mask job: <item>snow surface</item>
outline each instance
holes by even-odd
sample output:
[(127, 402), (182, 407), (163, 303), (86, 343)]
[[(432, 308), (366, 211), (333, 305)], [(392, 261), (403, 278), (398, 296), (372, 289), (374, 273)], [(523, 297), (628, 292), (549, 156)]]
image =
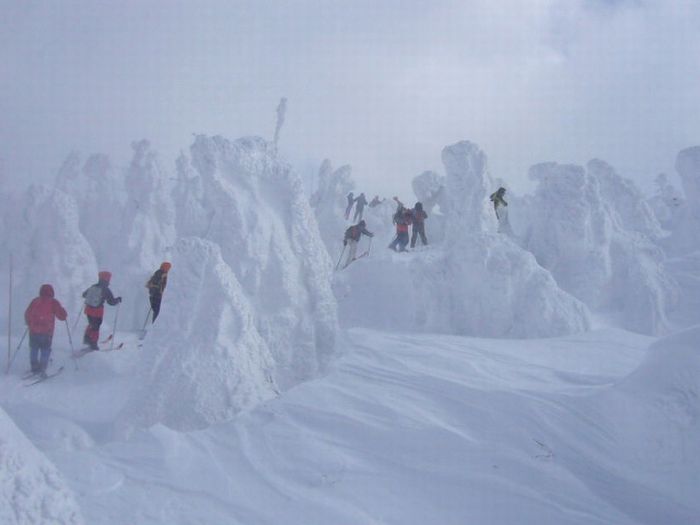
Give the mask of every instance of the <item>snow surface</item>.
[(0, 407), (0, 523), (8, 525), (50, 524), (63, 525), (84, 524), (78, 505), (72, 492), (67, 486), (65, 481), (53, 464), (27, 439), (5, 412)]
[[(68, 155), (52, 189), (35, 185), (22, 194), (1, 193), (3, 230), (0, 245), (15, 257), (14, 310), (20, 313), (45, 281), (53, 284), (71, 316), (80, 309), (80, 294), (103, 268), (113, 272), (112, 290), (125, 297), (114, 351), (91, 353), (73, 364), (61, 325), (57, 326), (52, 365), (66, 367), (61, 375), (26, 389), (19, 378), (29, 359), (23, 346), (10, 373), (0, 380), (0, 473), (1, 522), (16, 523), (93, 523), (338, 523), (420, 523), (695, 524), (700, 522), (696, 490), (699, 483), (700, 246), (697, 220), (699, 148), (684, 149), (676, 162), (685, 197), (660, 176), (657, 194), (649, 199), (605, 162), (594, 160), (585, 167), (542, 163), (531, 170), (538, 184), (535, 195), (507, 195), (513, 235), (500, 233), (489, 194), (508, 183), (490, 176), (486, 154), (473, 142), (459, 142), (443, 149), (444, 174), (426, 171), (413, 179), (414, 197), (400, 196), (406, 206), (424, 203), (429, 244), (398, 254), (385, 248), (394, 236), (394, 200), (364, 210), (373, 239), (363, 238), (358, 253), (367, 253), (342, 272), (332, 272), (349, 222), (344, 217), (347, 193), (355, 188), (350, 167), (322, 163), (317, 191), (308, 199), (299, 176), (278, 156), (276, 144), (259, 138), (227, 139), (200, 135), (169, 171), (147, 141), (134, 141), (132, 163), (120, 169), (105, 155)], [(138, 337), (148, 305), (144, 283), (164, 259), (174, 263), (160, 316), (141, 343)], [(16, 349), (23, 326), (16, 312), (11, 348)], [(0, 262), (0, 283), (7, 287), (7, 257)], [(109, 308), (103, 330), (105, 337), (118, 310)]]

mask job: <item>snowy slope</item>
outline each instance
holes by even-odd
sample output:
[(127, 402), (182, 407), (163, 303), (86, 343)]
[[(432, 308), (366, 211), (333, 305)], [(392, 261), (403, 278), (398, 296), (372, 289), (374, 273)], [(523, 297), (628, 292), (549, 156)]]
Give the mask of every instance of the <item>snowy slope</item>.
[[(62, 420), (76, 421), (92, 438), (77, 448), (68, 444), (46, 448), (78, 496), (80, 505), (89, 523), (154, 523), (326, 524), (522, 523), (593, 524), (693, 524), (700, 511), (693, 489), (697, 476), (698, 443), (697, 352), (700, 333), (697, 329), (656, 344), (648, 354), (649, 338), (616, 329), (548, 340), (487, 340), (430, 334), (416, 335), (350, 330), (343, 354), (325, 377), (307, 382), (231, 421), (202, 431), (181, 433), (159, 426), (135, 433), (126, 442), (108, 429), (120, 405), (112, 393), (128, 387), (130, 351), (85, 357), (78, 373), (69, 372), (45, 385), (45, 392), (18, 393), (13, 380), (4, 383), (0, 392), (11, 415), (53, 413), (52, 424), (60, 428)], [(31, 419), (18, 417), (28, 435), (42, 444), (41, 430)], [(81, 403), (55, 403), (71, 391)]]

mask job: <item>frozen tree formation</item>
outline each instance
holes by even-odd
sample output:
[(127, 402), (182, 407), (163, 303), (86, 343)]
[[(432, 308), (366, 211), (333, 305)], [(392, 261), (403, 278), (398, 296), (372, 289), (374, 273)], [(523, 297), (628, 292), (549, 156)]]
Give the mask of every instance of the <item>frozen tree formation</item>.
[[(418, 199), (440, 194), (438, 202), (445, 219), (444, 242), (429, 252), (412, 255), (396, 254), (380, 255), (362, 265), (361, 271), (354, 264), (348, 268), (348, 279), (352, 282), (351, 291), (338, 285), (344, 295), (339, 300), (342, 319), (349, 325), (361, 325), (491, 337), (545, 337), (578, 332), (589, 328), (588, 311), (583, 304), (559, 288), (550, 273), (538, 265), (532, 254), (523, 250), (507, 236), (495, 233), (496, 221), (487, 196), (493, 184), (488, 173), (486, 155), (473, 143), (461, 142), (443, 149), (442, 157), (446, 172), (443, 182), (437, 177), (426, 174), (418, 184), (421, 191)], [(362, 277), (353, 274), (362, 271)]]
[(148, 352), (144, 352), (139, 368), (144, 371), (137, 383), (138, 387), (121, 416), (123, 425), (150, 426), (159, 422), (178, 430), (191, 430), (229, 419), (242, 409), (274, 396), (276, 388), (271, 375), (273, 360), (268, 346), (255, 324), (258, 315), (232, 270), (224, 261), (217, 245), (199, 238), (182, 238), (174, 247), (171, 283), (168, 288), (168, 308), (163, 310), (149, 336)]
[(125, 174), (126, 202), (121, 223), (122, 234), (120, 243), (115, 246), (119, 251), (119, 262), (116, 267), (122, 270), (115, 277), (116, 292), (124, 298), (123, 309), (132, 314), (124, 318), (124, 329), (140, 329), (149, 308), (144, 286), (150, 276), (166, 258), (176, 238), (175, 221), (175, 210), (168, 176), (161, 166), (157, 154), (147, 140), (132, 142), (133, 156), (131, 162)]
[(678, 219), (673, 230), (672, 243), (672, 250), (675, 254), (682, 255), (700, 250), (700, 145), (682, 150), (678, 154), (675, 166), (677, 172), (680, 177), (685, 198), (678, 207)]
[[(72, 316), (79, 312), (82, 301), (81, 294), (88, 285), (96, 279), (97, 267), (92, 249), (80, 230), (78, 209), (73, 199), (61, 191), (41, 185), (32, 185), (25, 191), (24, 195), (12, 202), (4, 209), (6, 231), (3, 241), (4, 253), (12, 254), (14, 259), (13, 291), (16, 303), (20, 308), (14, 315), (14, 328), (20, 331), (24, 328), (23, 312), (30, 300), (38, 295), (40, 286), (45, 283), (52, 284), (58, 299)], [(6, 279), (8, 272), (8, 258), (3, 258), (0, 262), (0, 278)], [(4, 308), (1, 315), (7, 316)]]
[(535, 194), (528, 202), (531, 212), (524, 243), (541, 265), (550, 270), (561, 287), (583, 301), (593, 310), (606, 312), (618, 317), (625, 328), (647, 334), (660, 334), (668, 329), (667, 312), (677, 300), (677, 285), (663, 269), (664, 254), (651, 239), (661, 237), (661, 228), (639, 193), (630, 182), (622, 179), (607, 165), (599, 161), (592, 161), (586, 170), (581, 166), (546, 163), (533, 166), (529, 176), (538, 183)]
[(47, 524), (66, 525), (78, 525), (84, 523), (80, 510), (72, 493), (53, 464), (28, 440), (4, 410), (0, 408), (0, 476), (0, 523), (7, 525)]
[(337, 322), (335, 299), (330, 288), (331, 264), (299, 177), (287, 164), (280, 162), (271, 144), (259, 138), (246, 138), (231, 142), (221, 137), (198, 136), (191, 149), (193, 167), (201, 179), (203, 197), (198, 203), (201, 223), (193, 226), (197, 231), (206, 231), (206, 238), (219, 245), (224, 261), (230, 266), (256, 311), (256, 325), (271, 351), (276, 364), (276, 379), (283, 388), (312, 376), (325, 366), (333, 352)]
[(655, 180), (656, 191), (652, 197), (647, 200), (661, 226), (666, 230), (670, 231), (674, 230), (678, 221), (679, 211), (684, 203), (684, 200), (678, 190), (669, 182), (668, 177), (665, 173), (660, 173)]
[(322, 239), (329, 254), (333, 255), (342, 249), (343, 233), (349, 225), (344, 219), (347, 202), (347, 195), (355, 190), (355, 184), (351, 176), (352, 168), (346, 165), (334, 170), (330, 159), (325, 159), (320, 166), (316, 191), (311, 196), (310, 201), (320, 232)]

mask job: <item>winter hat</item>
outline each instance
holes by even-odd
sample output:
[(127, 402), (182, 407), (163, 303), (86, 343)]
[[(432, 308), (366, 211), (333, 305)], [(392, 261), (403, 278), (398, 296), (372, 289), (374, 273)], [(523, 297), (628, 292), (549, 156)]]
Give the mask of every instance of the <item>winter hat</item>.
[(105, 282), (109, 283), (111, 279), (112, 274), (108, 271), (99, 271), (98, 276), (99, 280), (105, 281)]
[(363, 220), (362, 220), (357, 224), (360, 226), (364, 227), (366, 224), (367, 223)]
[(40, 291), (39, 293), (40, 297), (46, 297), (53, 298), (54, 296), (54, 290), (51, 284), (44, 284), (40, 286)]
[(160, 267), (160, 268), (163, 272), (167, 272), (170, 270), (172, 266), (170, 262), (163, 262)]

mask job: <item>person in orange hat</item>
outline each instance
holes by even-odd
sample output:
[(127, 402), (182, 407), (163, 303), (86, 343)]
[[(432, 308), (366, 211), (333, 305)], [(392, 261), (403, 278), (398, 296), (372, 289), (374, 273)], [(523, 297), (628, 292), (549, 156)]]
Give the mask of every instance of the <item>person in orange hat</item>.
[(146, 284), (146, 288), (148, 288), (151, 307), (153, 313), (152, 317), (152, 321), (154, 323), (159, 313), (163, 294), (167, 284), (167, 279), (168, 273), (172, 265), (170, 262), (163, 262), (160, 267), (152, 276)]
[(85, 300), (85, 311), (88, 321), (84, 336), (83, 343), (88, 345), (88, 351), (99, 350), (98, 344), (99, 338), (99, 331), (104, 315), (104, 303), (114, 306), (122, 302), (122, 297), (114, 297), (112, 292), (109, 288), (109, 284), (112, 274), (107, 271), (101, 271), (98, 275), (98, 282), (87, 289), (82, 295)]

